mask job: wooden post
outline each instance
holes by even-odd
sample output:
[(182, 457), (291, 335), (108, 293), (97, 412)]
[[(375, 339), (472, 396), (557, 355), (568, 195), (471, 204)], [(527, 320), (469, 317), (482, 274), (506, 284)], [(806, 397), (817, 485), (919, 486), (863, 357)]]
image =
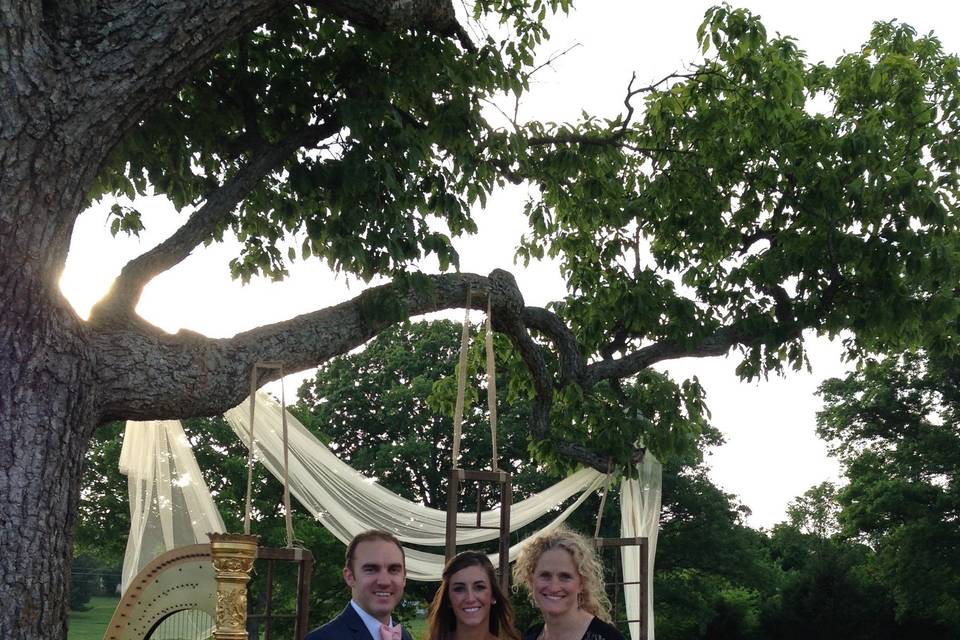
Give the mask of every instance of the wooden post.
[(635, 546), (639, 547), (639, 581), (621, 581), (609, 583), (607, 584), (620, 587), (630, 584), (637, 584), (639, 593), (639, 618), (622, 620), (628, 624), (639, 623), (640, 627), (640, 638), (644, 640), (648, 639), (649, 613), (648, 575), (649, 567), (649, 542), (647, 537), (637, 537), (633, 538), (594, 538), (594, 545), (599, 549), (615, 547), (620, 549), (622, 559), (622, 547)]

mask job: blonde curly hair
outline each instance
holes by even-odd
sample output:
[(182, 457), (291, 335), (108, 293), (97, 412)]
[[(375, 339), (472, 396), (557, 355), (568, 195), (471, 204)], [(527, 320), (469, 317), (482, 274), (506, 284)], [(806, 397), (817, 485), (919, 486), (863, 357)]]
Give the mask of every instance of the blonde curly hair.
[(563, 549), (569, 553), (583, 584), (580, 607), (589, 613), (602, 620), (610, 622), (610, 603), (604, 588), (603, 567), (593, 550), (592, 546), (584, 536), (565, 527), (559, 527), (554, 530), (531, 539), (521, 550), (515, 563), (513, 572), (514, 580), (514, 591), (522, 584), (532, 597), (532, 583), (536, 567), (542, 555), (547, 551), (554, 549)]

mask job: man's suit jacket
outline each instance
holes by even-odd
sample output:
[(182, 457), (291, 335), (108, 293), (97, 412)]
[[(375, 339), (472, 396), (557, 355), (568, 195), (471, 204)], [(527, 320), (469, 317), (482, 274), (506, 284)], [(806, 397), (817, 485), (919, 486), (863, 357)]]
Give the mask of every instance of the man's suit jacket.
[[(381, 640), (377, 638), (371, 638), (369, 631), (351, 604), (349, 602), (344, 610), (335, 618), (329, 622), (313, 630), (305, 636), (305, 640)], [(406, 628), (402, 628), (402, 640), (413, 640)]]

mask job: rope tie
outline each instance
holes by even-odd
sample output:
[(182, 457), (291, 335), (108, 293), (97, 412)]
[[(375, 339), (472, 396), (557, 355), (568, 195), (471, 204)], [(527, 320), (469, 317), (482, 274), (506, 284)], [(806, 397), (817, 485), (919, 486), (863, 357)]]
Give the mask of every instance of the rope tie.
[[(462, 330), (458, 369), (457, 394), (454, 417), (454, 425), (452, 465), (456, 469), (460, 454), (463, 414), (465, 407), (465, 394), (467, 365), (470, 337), (470, 329), (469, 314), (472, 295), (472, 288), (468, 288), (465, 317)], [(496, 385), (495, 359), (492, 324), (492, 308), (491, 301), (488, 294), (487, 315), (485, 325), (485, 340), (487, 383), (487, 391), (491, 437), (491, 469), (495, 471), (498, 467), (497, 434)]]
[(465, 314), (462, 332), (457, 385), (457, 394), (455, 407), (452, 461), (452, 466), (456, 469), (460, 453), (460, 447), (465, 397), (467, 354), (469, 346), (469, 315), (472, 292), (472, 288), (468, 286), (465, 308)]
[(497, 438), (497, 413), (496, 390), (495, 360), (491, 317), (492, 313), (491, 301), (488, 294), (485, 343), (486, 351), (487, 388), (490, 428), (491, 432), (491, 443), (492, 455), (491, 470), (496, 471), (498, 467)]
[(602, 495), (600, 504), (598, 510), (596, 525), (595, 529), (594, 538), (599, 538), (604, 508), (611, 482), (612, 472), (612, 459), (608, 459), (608, 467), (604, 490)]

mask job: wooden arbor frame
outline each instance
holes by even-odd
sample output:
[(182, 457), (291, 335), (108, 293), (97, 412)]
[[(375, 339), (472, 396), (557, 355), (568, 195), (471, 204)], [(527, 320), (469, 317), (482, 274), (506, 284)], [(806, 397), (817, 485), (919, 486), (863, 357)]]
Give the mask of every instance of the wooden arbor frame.
[[(263, 640), (270, 640), (272, 622), (279, 619), (294, 619), (294, 639), (302, 640), (309, 630), (308, 626), (310, 583), (313, 567), (313, 555), (309, 550), (297, 547), (275, 548), (259, 547), (257, 559), (266, 561), (265, 610), (261, 613), (252, 613), (247, 616), (248, 622), (257, 621), (263, 624)], [(275, 565), (277, 561), (297, 564), (297, 592), (296, 607), (294, 613), (276, 613), (273, 608), (273, 592)]]
[(448, 496), (446, 516), (445, 559), (448, 563), (456, 554), (458, 499), (461, 484), (466, 481), (475, 481), (495, 484), (500, 486), (500, 527), (483, 526), (481, 520), (480, 490), (477, 494), (476, 524), (467, 528), (482, 529), (499, 529), (499, 577), (502, 589), (506, 592), (509, 587), (510, 510), (512, 505), (512, 483), (510, 473), (501, 470), (491, 471), (473, 471), (454, 467), (450, 473), (448, 488)]
[[(605, 583), (609, 587), (615, 587), (614, 594), (619, 593), (618, 587), (622, 587), (626, 585), (637, 585), (639, 594), (639, 618), (631, 619), (615, 620), (615, 622), (624, 622), (628, 624), (639, 623), (640, 627), (640, 639), (645, 640), (649, 638), (648, 582), (649, 562), (649, 540), (645, 537), (621, 538), (598, 538), (592, 540), (599, 553), (605, 549), (614, 548), (618, 549), (622, 560), (623, 548), (634, 546), (639, 547), (639, 581), (627, 581), (621, 580)], [(615, 596), (613, 604), (615, 609), (617, 600)], [(622, 570), (619, 573), (622, 579)]]

